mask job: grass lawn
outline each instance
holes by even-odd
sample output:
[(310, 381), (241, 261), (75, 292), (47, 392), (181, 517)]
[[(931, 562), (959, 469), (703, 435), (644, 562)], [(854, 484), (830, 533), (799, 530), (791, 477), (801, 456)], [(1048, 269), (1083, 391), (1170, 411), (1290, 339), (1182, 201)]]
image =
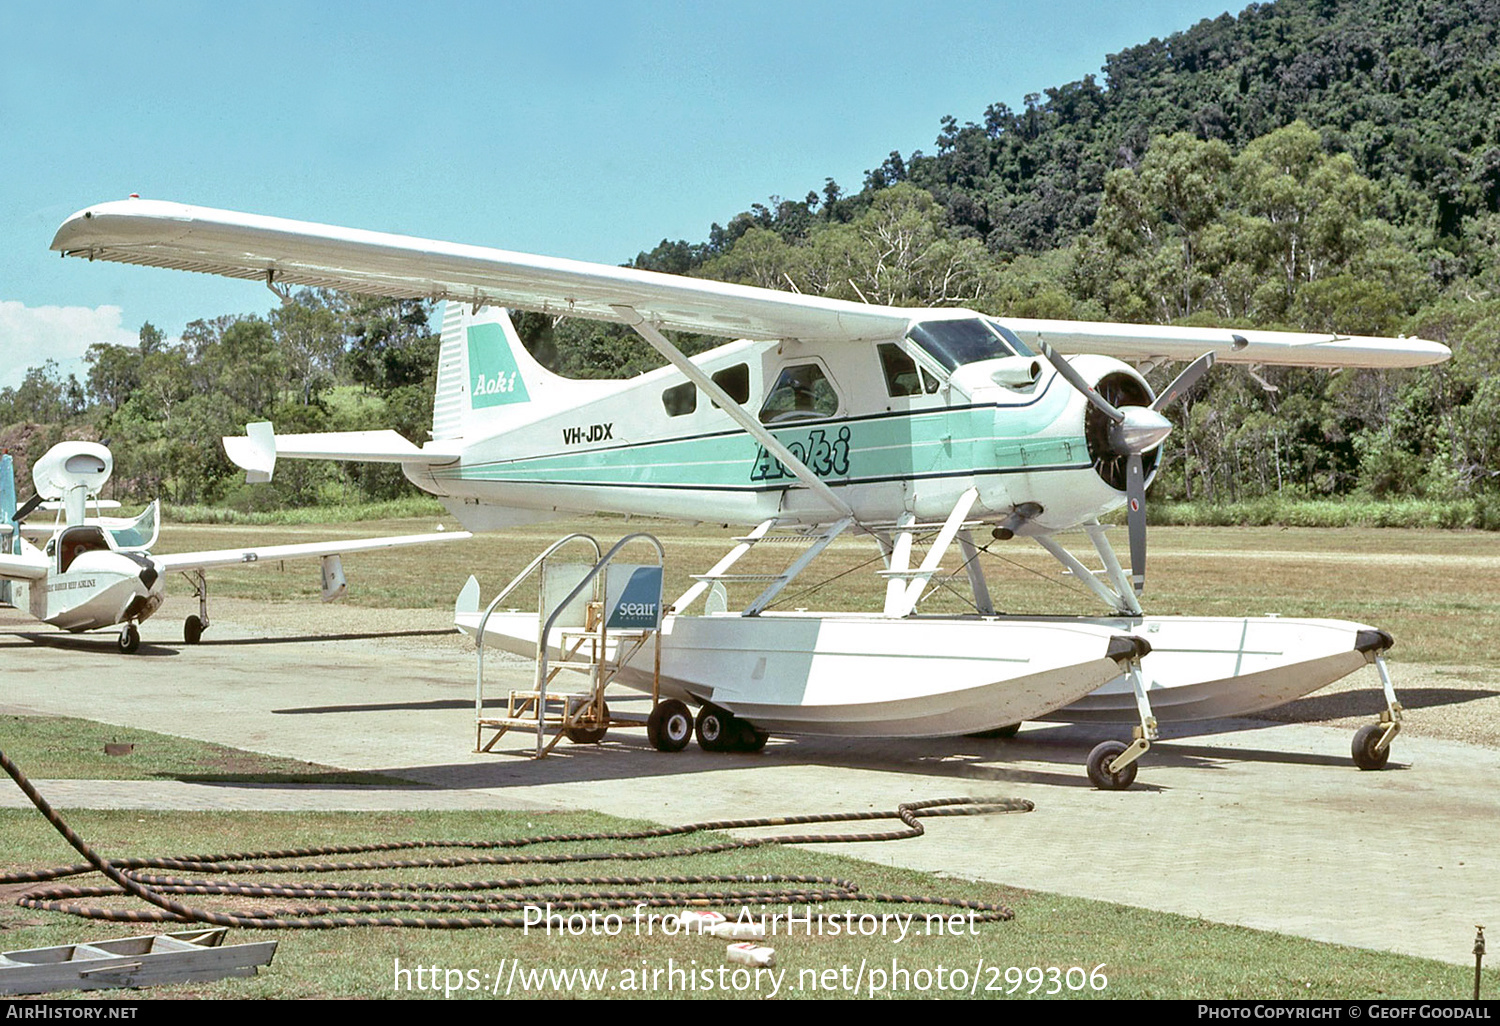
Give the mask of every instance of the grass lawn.
[[(417, 785), (375, 773), (351, 771), (231, 748), (206, 742), (76, 718), (0, 715), (0, 746), (32, 779), (103, 779), (126, 780), (169, 779), (188, 781), (229, 782), (255, 781), (271, 784), (370, 784), (409, 787)], [(110, 755), (106, 747), (129, 745), (130, 751)]]
[[(1458, 998), (1466, 995), (1472, 971), (1443, 963), (1331, 945), (1117, 905), (930, 876), (787, 846), (647, 861), (591, 862), (585, 865), (352, 871), (323, 875), (336, 880), (491, 880), (520, 876), (786, 873), (837, 877), (855, 882), (863, 893), (936, 895), (1005, 904), (1015, 910), (1014, 921), (972, 925), (929, 937), (922, 906), (830, 903), (824, 911), (918, 916), (899, 941), (899, 920), (887, 920), (886, 936), (819, 935), (803, 925), (764, 942), (776, 949), (775, 975), (719, 976), (727, 941), (698, 936), (664, 936), (624, 909), (620, 920), (574, 934), (533, 929), (430, 930), (376, 927), (274, 933), (232, 929), (230, 943), (275, 938), (281, 942), (274, 964), (256, 978), (156, 987), (133, 997), (418, 997), (491, 997), (497, 972), (513, 997), (645, 996), (767, 997), (855, 997), (871, 997), (1358, 998)], [(68, 813), (69, 823), (108, 858), (341, 844), (402, 839), (493, 838), (618, 829), (639, 825), (597, 814), (460, 812), (335, 814), (79, 812)], [(167, 925), (91, 923), (65, 914), (0, 905), (0, 933), (8, 950), (172, 929)], [(79, 859), (42, 818), (28, 810), (0, 810), (0, 872), (75, 863)], [(635, 842), (594, 842), (572, 850), (664, 849), (696, 842), (684, 838)], [(724, 904), (725, 913), (786, 911), (787, 904), (749, 901)], [(522, 889), (543, 903), (550, 888), (534, 884)], [(225, 899), (186, 896), (187, 904), (212, 905)], [(253, 877), (262, 884), (292, 874)], [(835, 823), (829, 831), (858, 829)]]

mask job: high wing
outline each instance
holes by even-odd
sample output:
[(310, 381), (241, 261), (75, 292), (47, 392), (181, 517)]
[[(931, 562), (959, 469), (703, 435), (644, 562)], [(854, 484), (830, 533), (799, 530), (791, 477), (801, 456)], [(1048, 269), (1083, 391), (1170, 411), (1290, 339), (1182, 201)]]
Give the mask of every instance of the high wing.
[(102, 204), (76, 213), (60, 227), (50, 248), (72, 256), (201, 272), (288, 285), (331, 288), (396, 298), (446, 299), (620, 323), (629, 321), (612, 307), (624, 303), (662, 328), (729, 337), (798, 338), (807, 341), (890, 338), (904, 333), (912, 312), (725, 283), (362, 230), (163, 202), (136, 199)]
[(150, 556), (152, 561), (161, 571), (204, 569), (219, 566), (302, 558), (311, 558), (415, 545), (463, 540), (473, 536), (468, 532), (456, 531), (419, 535), (397, 536), (369, 539), (353, 539), (343, 541), (304, 543)]
[[(608, 321), (737, 338), (826, 342), (893, 339), (934, 311), (877, 306), (658, 273), (158, 201), (133, 199), (96, 205), (73, 214), (58, 230), (50, 248), (68, 256), (178, 269), (262, 281), (274, 286), (328, 287), (388, 297), (442, 299)], [(1102, 353), (1129, 360), (1192, 359), (1212, 349), (1221, 361), (1311, 366), (1408, 367), (1440, 362), (1451, 356), (1446, 346), (1428, 340), (1017, 319), (1003, 321), (1024, 339), (1042, 337), (1061, 353)]]
[(1035, 350), (1042, 339), (1063, 354), (1095, 353), (1133, 362), (1187, 361), (1213, 350), (1217, 363), (1260, 364), (1284, 366), (1402, 368), (1442, 362), (1452, 354), (1446, 345), (1417, 338), (1391, 338), (1294, 332), (1012, 318), (999, 319)]

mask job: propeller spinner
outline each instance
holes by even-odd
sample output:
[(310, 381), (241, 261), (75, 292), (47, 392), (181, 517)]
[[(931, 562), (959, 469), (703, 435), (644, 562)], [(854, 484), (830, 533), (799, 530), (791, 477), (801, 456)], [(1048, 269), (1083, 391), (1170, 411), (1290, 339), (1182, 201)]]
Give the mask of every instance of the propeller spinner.
[(1103, 476), (1117, 487), (1123, 486), (1127, 499), (1127, 523), (1130, 547), (1132, 584), (1137, 595), (1143, 591), (1146, 565), (1145, 456), (1158, 448), (1171, 432), (1172, 426), (1160, 411), (1189, 390), (1214, 362), (1214, 354), (1209, 352), (1192, 363), (1148, 406), (1130, 403), (1117, 406), (1086, 381), (1072, 365), (1043, 340), (1042, 352), (1059, 374), (1089, 402), (1109, 423), (1101, 446), (1116, 464), (1123, 459), (1124, 481), (1119, 480), (1118, 467)]

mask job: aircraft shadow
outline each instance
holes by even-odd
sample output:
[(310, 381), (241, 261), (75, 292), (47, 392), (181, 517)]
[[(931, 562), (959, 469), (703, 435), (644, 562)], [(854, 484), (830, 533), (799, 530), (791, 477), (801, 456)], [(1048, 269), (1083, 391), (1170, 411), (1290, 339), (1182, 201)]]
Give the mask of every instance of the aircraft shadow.
[[(1384, 697), (1378, 690), (1371, 689), (1327, 695), (1315, 695), (1298, 699), (1259, 715), (1276, 722), (1313, 722), (1351, 716), (1377, 716), (1384, 707)], [(1500, 696), (1500, 691), (1475, 688), (1446, 688), (1440, 687), (1402, 688), (1398, 685), (1395, 692), (1403, 708), (1409, 710), (1454, 706), (1483, 699)]]
[[(70, 651), (113, 652), (120, 655), (114, 634), (105, 632), (72, 634), (64, 633), (47, 633), (18, 632), (8, 635), (9, 640), (0, 640), (0, 650), (25, 646), (42, 647)], [(173, 657), (180, 654), (177, 649), (143, 641), (137, 651), (131, 654), (131, 658)]]
[(336, 642), (425, 637), (451, 636), (457, 632), (452, 629), (421, 629), (404, 631), (390, 631), (248, 638), (214, 639), (206, 638), (198, 643), (198, 647), (204, 647), (297, 644), (311, 642)]
[[(612, 731), (608, 739), (600, 745), (573, 746), (565, 740), (541, 761), (530, 758), (531, 746), (497, 748), (487, 762), (378, 768), (372, 772), (423, 782), (443, 789), (467, 789), (673, 777), (689, 774), (803, 765), (944, 777), (954, 780), (1012, 785), (1035, 784), (1091, 788), (1083, 768), (1090, 746), (1071, 744), (1060, 746), (1022, 742), (1019, 750), (973, 739), (859, 739), (812, 737), (775, 737), (760, 754), (704, 753), (693, 744), (679, 753), (661, 753), (652, 748), (641, 731)], [(1006, 761), (1009, 755), (1032, 761), (1058, 762), (1058, 771), (1020, 766)], [(1133, 789), (1149, 792), (1163, 789), (1142, 778)], [(1213, 764), (1209, 761), (1178, 756), (1177, 762)]]
[[(296, 644), (312, 642), (340, 642), (446, 636), (456, 633), (451, 630), (423, 629), (418, 630), (305, 635), (251, 638), (205, 638), (193, 647), (206, 648), (233, 646)], [(114, 632), (100, 631), (80, 633), (14, 632), (0, 637), (0, 649), (38, 646), (71, 651), (117, 651)], [(171, 657), (180, 655), (184, 644), (171, 645), (143, 640), (133, 657)]]
[[(1090, 789), (1083, 765), (1092, 747), (1104, 739), (1126, 740), (1129, 731), (1123, 726), (1034, 724), (1012, 739), (947, 738), (925, 739), (885, 739), (775, 736), (760, 754), (705, 753), (693, 745), (679, 753), (657, 753), (638, 730), (614, 730), (601, 745), (574, 746), (564, 740), (541, 762), (530, 758), (531, 746), (497, 747), (490, 762), (380, 768), (374, 772), (440, 787), (464, 789), (652, 778), (763, 767), (800, 765), (909, 774), (986, 784), (1059, 786)], [(1353, 769), (1350, 755), (1202, 744), (1202, 736), (1272, 727), (1267, 721), (1224, 720), (1195, 725), (1177, 725), (1167, 730), (1140, 762), (1140, 776), (1130, 790), (1148, 792), (1169, 790), (1149, 780), (1152, 767), (1187, 768), (1207, 772), (1223, 769), (1228, 762)], [(1391, 761), (1387, 770), (1407, 769), (1407, 764)]]
[(295, 715), (338, 714), (362, 712), (407, 711), (427, 711), (469, 709), (475, 708), (473, 700), (450, 699), (412, 702), (376, 703), (283, 708), (270, 710), (273, 715)]
[(297, 774), (260, 774), (249, 780), (245, 774), (200, 774), (192, 773), (160, 774), (159, 779), (168, 779), (190, 784), (242, 789), (277, 789), (293, 787), (311, 790), (361, 792), (388, 790), (437, 790), (429, 785), (380, 775), (372, 772), (368, 781), (353, 781), (346, 779), (325, 779), (352, 776), (351, 771), (331, 771), (326, 774), (303, 773)]

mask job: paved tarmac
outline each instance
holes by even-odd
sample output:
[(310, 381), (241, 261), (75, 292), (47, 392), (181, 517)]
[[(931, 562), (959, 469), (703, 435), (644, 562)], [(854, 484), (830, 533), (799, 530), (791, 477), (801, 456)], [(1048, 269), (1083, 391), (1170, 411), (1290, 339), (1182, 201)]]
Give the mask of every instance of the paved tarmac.
[[(67, 715), (176, 734), (344, 768), (374, 770), (413, 782), (410, 788), (140, 782), (40, 781), (41, 790), (58, 806), (192, 809), (585, 808), (664, 822), (894, 806), (904, 800), (967, 794), (1019, 796), (1036, 802), (1031, 814), (928, 821), (926, 837), (911, 842), (826, 847), (866, 860), (1169, 911), (1195, 917), (1470, 965), (1475, 924), (1500, 924), (1500, 754), (1491, 748), (1401, 736), (1383, 773), (1361, 773), (1349, 762), (1349, 730), (1251, 720), (1216, 722), (1213, 734), (1170, 738), (1152, 748), (1130, 792), (1095, 792), (1081, 766), (1093, 743), (1125, 732), (1029, 724), (1015, 741), (960, 739), (905, 741), (775, 738), (759, 755), (663, 754), (650, 749), (641, 730), (613, 730), (603, 746), (561, 746), (545, 761), (528, 760), (529, 738), (503, 739), (494, 755), (473, 752), (473, 656), (442, 636), (443, 613), (411, 613), (404, 634), (366, 633), (360, 610), (343, 610), (346, 634), (285, 637), (218, 619), (199, 647), (181, 645), (172, 620), (145, 624), (143, 649), (131, 658), (113, 651), (112, 636), (70, 637), (0, 610), (0, 713)], [(496, 661), (489, 677), (529, 683), (527, 664)], [(8, 780), (0, 789), (0, 805), (24, 806), (25, 798)], [(254, 622), (252, 604), (232, 609), (241, 624)]]

